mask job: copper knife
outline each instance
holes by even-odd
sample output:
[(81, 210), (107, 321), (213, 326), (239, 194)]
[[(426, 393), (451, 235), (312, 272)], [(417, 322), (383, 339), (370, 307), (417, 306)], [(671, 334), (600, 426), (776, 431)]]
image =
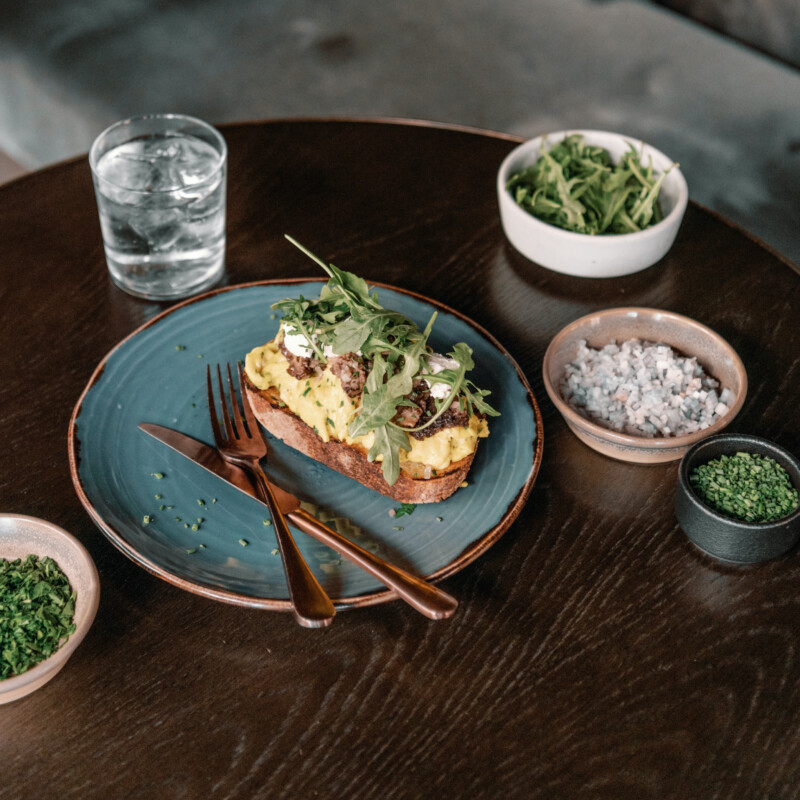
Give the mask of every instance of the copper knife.
[[(457, 608), (458, 603), (452, 596), (422, 579), (387, 562), (356, 544), (321, 522), (302, 507), (299, 499), (269, 481), (280, 510), (296, 528), (329, 547), (361, 568), (392, 590), (419, 612), (432, 619), (444, 619), (450, 617)], [(141, 423), (137, 426), (146, 433), (259, 502), (255, 489), (244, 471), (224, 461), (215, 448), (178, 431), (157, 424)]]

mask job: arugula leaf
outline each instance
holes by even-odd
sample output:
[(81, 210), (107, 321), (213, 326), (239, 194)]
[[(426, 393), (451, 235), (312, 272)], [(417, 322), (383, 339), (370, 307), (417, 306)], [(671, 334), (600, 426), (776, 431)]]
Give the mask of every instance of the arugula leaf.
[(336, 354), (342, 354), (360, 351), (372, 332), (373, 320), (369, 318), (359, 318), (354, 314), (336, 327), (331, 345)]
[(331, 285), (340, 287), (345, 297), (353, 307), (358, 308), (365, 305), (374, 307), (378, 305), (376, 300), (372, 299), (366, 282), (360, 277), (346, 271), (339, 269), (332, 264), (328, 264), (328, 268), (332, 278)]
[(459, 362), (460, 366), (466, 371), (469, 371), (474, 368), (474, 362), (472, 358), (473, 351), (469, 346), (464, 343), (458, 343), (453, 346), (453, 351), (448, 354), (449, 357)]
[(351, 436), (356, 437), (363, 435), (388, 423), (396, 414), (397, 397), (388, 395), (389, 383), (384, 383), (373, 392), (363, 392), (362, 397), (362, 404), (359, 412), (349, 425), (349, 432)]
[(397, 481), (400, 473), (400, 466), (399, 453), (400, 449), (410, 450), (408, 436), (401, 428), (387, 424), (376, 427), (374, 433), (374, 443), (368, 454), (369, 461), (375, 461), (378, 456), (382, 456), (382, 472), (387, 484), (392, 485)]
[(412, 345), (405, 351), (402, 368), (386, 382), (387, 390), (389, 395), (400, 399), (411, 392), (413, 388), (413, 379), (419, 374), (421, 367), (420, 361), (425, 349), (430, 332), (438, 312), (434, 312), (422, 334), (417, 336)]
[(372, 369), (367, 377), (365, 385), (365, 391), (369, 393), (373, 393), (377, 391), (379, 387), (383, 385), (387, 370), (387, 363), (381, 353), (376, 353), (374, 356)]
[(398, 316), (395, 312), (383, 311), (364, 314), (357, 310), (353, 310), (351, 316), (336, 326), (331, 344), (335, 353), (342, 354), (361, 351), (370, 336), (374, 334), (379, 334), (387, 319)]

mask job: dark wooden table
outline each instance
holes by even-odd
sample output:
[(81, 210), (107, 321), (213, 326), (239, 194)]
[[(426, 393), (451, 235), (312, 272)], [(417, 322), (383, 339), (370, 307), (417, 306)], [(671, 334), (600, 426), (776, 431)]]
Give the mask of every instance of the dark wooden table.
[(485, 326), (509, 349), (529, 378), (544, 415), (544, 463), (528, 504), (503, 538), (477, 561), (442, 585), (462, 602), (452, 621), (431, 623), (400, 602), (341, 613), (330, 630), (301, 630), (289, 616), (216, 603), (160, 581), (129, 561), (95, 528), (73, 492), (65, 442), (71, 410), (98, 361), (116, 342), (166, 306), (134, 300), (113, 287), (107, 277), (88, 164), (84, 158), (37, 172), (0, 188), (0, 375), (0, 510), (43, 517), (74, 533), (89, 548), (101, 576), (102, 602), (93, 629), (61, 674), (43, 689), (0, 710), (0, 798), (609, 798), (800, 798), (800, 567), (797, 554), (746, 569), (723, 566), (692, 549), (671, 512), (678, 465), (643, 467), (614, 462), (591, 451), (570, 433), (541, 388), (541, 360), (549, 340), (565, 323), (592, 310), (623, 305), (657, 306), (689, 315), (714, 328), (737, 348), (750, 374), (750, 396), (731, 430), (755, 433), (800, 451), (800, 277), (793, 268), (723, 220), (691, 204), (673, 249), (659, 265), (631, 277), (597, 281), (560, 276), (527, 262), (506, 243), (498, 217), (494, 184), (497, 167), (516, 139), (424, 125), (337, 121), (297, 121), (224, 127), (230, 147), (228, 270), (230, 283), (311, 274), (307, 260), (283, 239), (288, 232), (324, 257), (369, 279), (405, 286), (455, 307)]

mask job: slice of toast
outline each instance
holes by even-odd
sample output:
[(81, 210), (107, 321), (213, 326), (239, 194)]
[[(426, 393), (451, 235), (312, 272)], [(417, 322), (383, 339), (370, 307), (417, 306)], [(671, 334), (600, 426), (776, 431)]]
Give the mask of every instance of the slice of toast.
[(266, 430), (297, 450), (368, 487), (400, 502), (417, 504), (438, 502), (450, 496), (464, 481), (474, 458), (474, 452), (433, 475), (429, 466), (403, 461), (399, 479), (391, 486), (383, 478), (381, 461), (368, 461), (366, 450), (362, 447), (345, 443), (335, 439), (325, 442), (304, 422), (286, 407), (281, 406), (277, 389), (273, 387), (263, 390), (258, 389), (246, 378), (244, 387), (255, 416)]

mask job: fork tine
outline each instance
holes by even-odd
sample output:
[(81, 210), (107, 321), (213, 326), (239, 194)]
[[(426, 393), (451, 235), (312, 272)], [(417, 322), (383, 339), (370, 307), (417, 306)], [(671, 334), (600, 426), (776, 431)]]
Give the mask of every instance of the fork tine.
[(213, 435), (217, 447), (221, 447), (224, 441), (219, 424), (213, 390), (212, 378), (211, 377), (210, 365), (207, 365), (207, 394), (208, 398), (209, 414), (211, 422)]
[(244, 426), (239, 407), (232, 378), (230, 364), (226, 364), (229, 391), (233, 416), (235, 425), (237, 432), (237, 438), (248, 438), (249, 432)]
[(223, 419), (228, 440), (237, 438), (235, 432), (227, 406), (221, 372), (219, 364), (217, 366), (217, 374), (221, 404)]
[(246, 421), (251, 437), (259, 430), (257, 422), (244, 387), (245, 385), (245, 377), (241, 363), (237, 363), (239, 384)]

